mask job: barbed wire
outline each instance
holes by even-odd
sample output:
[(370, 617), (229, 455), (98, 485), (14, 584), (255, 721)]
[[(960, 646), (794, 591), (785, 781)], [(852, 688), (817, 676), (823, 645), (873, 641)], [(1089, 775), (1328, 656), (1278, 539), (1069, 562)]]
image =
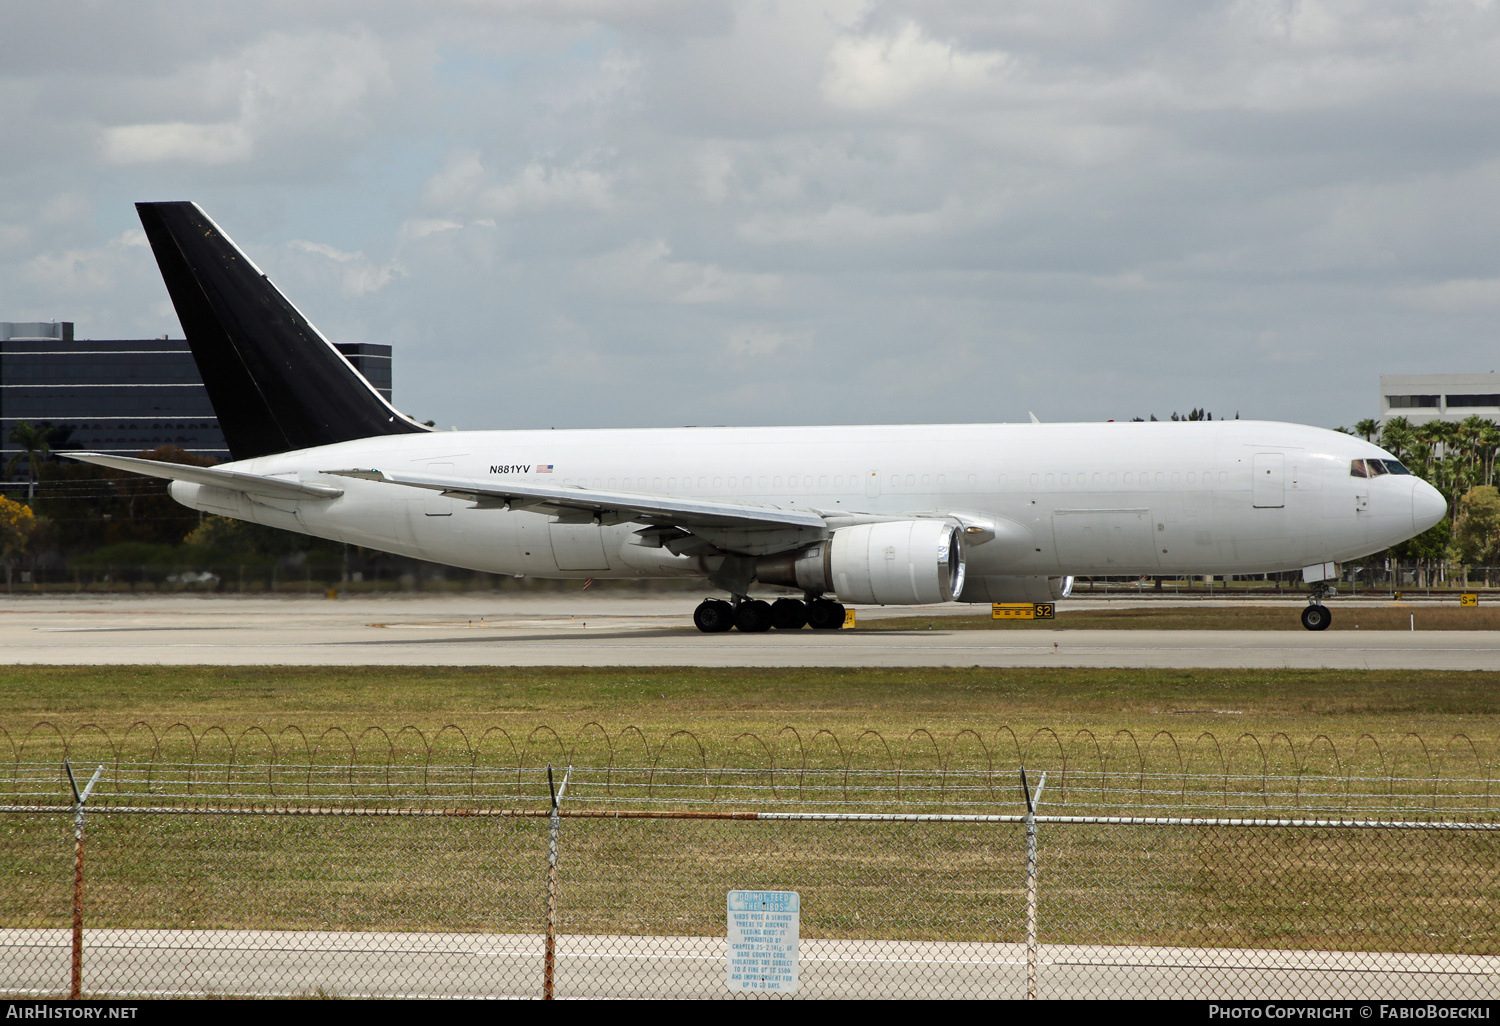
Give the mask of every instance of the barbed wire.
[(161, 729), (143, 719), (115, 732), (93, 722), (70, 728), (42, 720), (17, 737), (0, 727), (0, 795), (13, 802), (55, 802), (68, 791), (62, 761), (105, 766), (97, 800), (160, 803), (353, 801), (437, 805), (526, 803), (546, 801), (545, 766), (574, 765), (570, 801), (607, 807), (700, 806), (859, 808), (882, 806), (992, 810), (1014, 808), (1021, 800), (1015, 771), (1022, 765), (1050, 773), (1048, 804), (1082, 811), (1247, 809), (1369, 815), (1489, 817), (1500, 812), (1495, 792), (1493, 747), (1459, 732), (1436, 744), (1414, 731), (1381, 739), (1368, 732), (1339, 744), (1324, 732), (1299, 742), (1285, 732), (1219, 737), (1208, 730), (1180, 739), (1171, 731), (1060, 732), (1048, 727), (936, 732), (920, 728), (891, 739), (876, 729), (840, 733), (825, 728), (711, 736), (683, 728), (654, 735), (632, 725), (613, 731), (595, 720), (565, 734), (546, 724), (520, 732), (497, 726), (467, 729), (459, 725), (305, 729), (300, 725), (196, 728), (180, 721)]

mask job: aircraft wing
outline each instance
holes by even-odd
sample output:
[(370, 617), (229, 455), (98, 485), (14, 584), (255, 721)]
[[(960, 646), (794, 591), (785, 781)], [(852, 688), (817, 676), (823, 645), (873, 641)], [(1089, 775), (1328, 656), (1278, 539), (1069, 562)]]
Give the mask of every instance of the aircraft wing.
[(257, 475), (211, 467), (202, 467), (142, 459), (85, 452), (58, 453), (88, 463), (153, 477), (184, 481), (256, 495), (286, 499), (332, 499), (343, 495), (343, 489), (322, 485), (309, 484), (289, 479)]
[(811, 528), (821, 530), (829, 526), (825, 517), (814, 510), (699, 499), (657, 494), (605, 491), (580, 487), (486, 480), (415, 473), (391, 473), (373, 469), (324, 470), (324, 474), (378, 481), (436, 491), (480, 504), (553, 513), (566, 519), (573, 513), (580, 521), (619, 522), (638, 520), (689, 528)]

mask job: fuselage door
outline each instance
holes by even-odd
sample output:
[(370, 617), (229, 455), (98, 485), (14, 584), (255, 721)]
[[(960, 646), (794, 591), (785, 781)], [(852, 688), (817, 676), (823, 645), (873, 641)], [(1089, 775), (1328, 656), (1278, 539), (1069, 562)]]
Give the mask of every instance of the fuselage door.
[(548, 527), (555, 562), (559, 570), (576, 571), (606, 571), (611, 568), (603, 546), (603, 532), (600, 526), (590, 523), (576, 524), (553, 522)]
[(1065, 572), (1085, 575), (1119, 573), (1149, 573), (1159, 567), (1154, 520), (1149, 509), (1067, 509), (1054, 511), (1052, 521), (1058, 562)]
[(1253, 508), (1282, 508), (1285, 504), (1285, 455), (1281, 453), (1256, 453), (1253, 459), (1252, 504)]

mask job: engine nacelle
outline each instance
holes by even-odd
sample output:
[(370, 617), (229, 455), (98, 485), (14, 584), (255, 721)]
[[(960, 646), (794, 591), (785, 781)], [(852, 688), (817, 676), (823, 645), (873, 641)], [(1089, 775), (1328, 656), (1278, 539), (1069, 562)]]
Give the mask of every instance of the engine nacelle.
[(1059, 577), (1027, 576), (976, 576), (967, 578), (958, 597), (958, 601), (978, 603), (1052, 602), (1067, 597), (1071, 592), (1074, 581), (1073, 576)]
[(795, 587), (812, 594), (833, 592), (840, 602), (872, 604), (928, 604), (952, 601), (964, 586), (965, 563), (958, 526), (950, 522), (932, 519), (865, 524), (836, 530), (828, 540), (793, 552), (764, 557), (756, 561), (756, 576), (761, 582)]

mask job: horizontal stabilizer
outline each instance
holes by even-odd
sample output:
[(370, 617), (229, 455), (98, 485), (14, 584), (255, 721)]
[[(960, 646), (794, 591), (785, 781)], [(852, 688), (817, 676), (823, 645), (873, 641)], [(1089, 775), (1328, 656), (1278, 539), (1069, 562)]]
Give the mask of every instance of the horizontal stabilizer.
[(328, 486), (309, 484), (283, 478), (269, 477), (211, 467), (201, 467), (135, 458), (83, 452), (57, 454), (89, 463), (123, 471), (172, 480), (178, 480), (250, 494), (285, 499), (334, 499), (344, 494), (342, 489)]

